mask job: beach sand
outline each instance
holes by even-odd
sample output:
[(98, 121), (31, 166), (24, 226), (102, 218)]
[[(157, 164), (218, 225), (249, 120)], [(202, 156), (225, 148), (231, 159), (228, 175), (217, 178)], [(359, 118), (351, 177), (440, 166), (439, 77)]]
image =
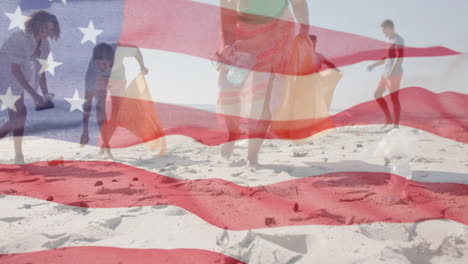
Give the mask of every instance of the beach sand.
[[(1, 195), (0, 202), (0, 253), (5, 254), (28, 252), (72, 246), (112, 246), (130, 248), (198, 248), (220, 252), (249, 263), (466, 263), (468, 251), (468, 228), (463, 224), (447, 220), (433, 220), (414, 223), (365, 223), (346, 226), (313, 225), (276, 227), (237, 231), (227, 230), (209, 224), (195, 214), (179, 207), (160, 205), (126, 208), (79, 208), (26, 197), (11, 195)], [(249, 168), (246, 161), (247, 141), (239, 141), (230, 160), (220, 157), (220, 146), (205, 146), (189, 138), (181, 136), (167, 136), (168, 155), (157, 156), (143, 145), (112, 150), (115, 160), (105, 159), (178, 179), (190, 180), (205, 179), (221, 179), (249, 187), (263, 186), (301, 178), (319, 176), (327, 173), (356, 171), (367, 172), (391, 172), (393, 166), (402, 160), (407, 161), (411, 169), (411, 180), (418, 182), (435, 182), (468, 183), (468, 150), (464, 144), (411, 128), (403, 127), (399, 131), (413, 137), (411, 142), (393, 142), (387, 138), (386, 147), (393, 144), (404, 144), (405, 153), (382, 154), (382, 141), (389, 133), (378, 126), (342, 127), (299, 147), (290, 141), (270, 140), (265, 141), (260, 156), (261, 167)], [(23, 144), (26, 163), (62, 159), (66, 161), (80, 160), (84, 161), (103, 160), (99, 153), (99, 148), (88, 146), (81, 148), (78, 144), (48, 139), (28, 137)], [(2, 164), (13, 164), (12, 138), (0, 141), (0, 159)], [(102, 179), (104, 187), (112, 188), (109, 179)]]

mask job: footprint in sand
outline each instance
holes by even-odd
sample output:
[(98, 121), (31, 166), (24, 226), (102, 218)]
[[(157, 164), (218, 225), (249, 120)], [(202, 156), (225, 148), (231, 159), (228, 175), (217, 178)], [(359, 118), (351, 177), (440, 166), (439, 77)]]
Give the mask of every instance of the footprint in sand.
[(132, 208), (128, 210), (126, 211), (128, 212), (138, 212), (142, 211), (142, 207), (134, 207), (136, 208)]
[(180, 208), (174, 207), (171, 208), (164, 211), (164, 214), (168, 216), (182, 216), (187, 214), (188, 213), (184, 210)]
[(241, 176), (244, 172), (239, 172), (231, 174), (232, 177), (237, 177)]
[(101, 223), (101, 225), (107, 228), (114, 230), (122, 223), (122, 217), (114, 217), (116, 218), (111, 218), (104, 221), (104, 223)]
[[(395, 249), (388, 247), (386, 247), (379, 253), (368, 256), (364, 258), (362, 258), (356, 261), (350, 262), (353, 264), (411, 264), (411, 262), (402, 254)], [(422, 262), (417, 262), (420, 263)]]
[(389, 240), (402, 241), (410, 241), (411, 238), (414, 231), (414, 224), (409, 225), (401, 224), (394, 224), (390, 229), (386, 224), (382, 223), (375, 223), (367, 225), (360, 225), (359, 228), (362, 234), (371, 239), (385, 241)]
[(70, 241), (70, 235), (64, 237), (62, 237), (58, 239), (54, 240), (50, 240), (43, 244), (42, 246), (43, 248), (52, 249), (58, 248), (60, 247), (69, 241)]
[(52, 234), (41, 233), (41, 235), (49, 239), (57, 239), (67, 234), (68, 233)]
[(7, 222), (7, 223), (11, 223), (23, 220), (26, 218), (22, 217), (6, 217), (4, 218), (0, 218), (0, 221)]
[(243, 159), (242, 159), (238, 161), (234, 161), (229, 164), (230, 167), (242, 167), (247, 165), (247, 161)]
[(152, 208), (155, 209), (159, 210), (162, 209), (168, 208), (168, 205), (153, 205)]

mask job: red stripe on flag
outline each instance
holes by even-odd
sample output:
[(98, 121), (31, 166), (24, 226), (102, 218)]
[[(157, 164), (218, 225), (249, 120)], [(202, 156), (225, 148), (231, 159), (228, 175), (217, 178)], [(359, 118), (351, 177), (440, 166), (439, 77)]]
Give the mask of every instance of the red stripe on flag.
[[(429, 183), (413, 182), (397, 176), (394, 182), (403, 188), (397, 191), (406, 190), (411, 199), (407, 204), (389, 204), (387, 200), (391, 196), (398, 197), (398, 193), (392, 193), (388, 188), (389, 173), (365, 172), (341, 172), (292, 180), (259, 187), (244, 187), (221, 179), (179, 180), (119, 163), (103, 162), (66, 161), (62, 167), (50, 166), (45, 163), (36, 163), (22, 166), (0, 165), (0, 194), (25, 196), (73, 206), (99, 208), (135, 207), (157, 205), (171, 205), (183, 208), (195, 214), (209, 223), (219, 227), (234, 230), (244, 230), (277, 226), (306, 225), (344, 225), (374, 222), (415, 222), (432, 219), (449, 219), (468, 225), (468, 185), (451, 183)], [(294, 210), (296, 202), (299, 210)]]
[[(214, 55), (220, 46), (220, 33), (221, 29), (220, 18), (221, 8), (216, 6), (201, 3), (187, 0), (133, 0), (126, 2), (124, 12), (124, 21), (119, 43), (123, 45), (131, 45), (145, 48), (177, 52), (209, 59), (215, 59)], [(319, 51), (337, 66), (349, 65), (367, 60), (380, 60), (385, 55), (388, 46), (385, 42), (349, 33), (336, 31), (312, 26), (310, 32), (318, 36), (320, 46)], [(404, 57), (423, 57), (457, 55), (461, 54), (448, 48), (437, 46), (439, 47), (419, 48), (405, 47)], [(277, 19), (278, 24), (283, 25), (282, 30), (286, 28), (297, 29), (299, 24)], [(298, 75), (298, 73), (279, 67), (273, 67), (274, 72), (292, 75)], [(256, 50), (259, 56), (262, 51), (252, 46), (249, 50)], [(300, 73), (303, 74), (311, 73), (315, 70), (311, 69)], [(234, 12), (230, 16), (235, 16), (235, 11), (227, 10), (226, 12)], [(264, 71), (258, 67), (253, 67), (257, 71)]]
[(131, 249), (104, 247), (67, 247), (69, 248), (54, 249), (28, 253), (0, 255), (0, 263), (5, 264), (31, 263), (38, 264), (62, 263), (67, 264), (71, 263), (78, 264), (105, 264), (128, 263), (149, 264), (160, 263), (183, 264), (193, 264), (197, 263), (201, 264), (212, 263), (244, 263), (232, 258), (219, 253), (195, 249), (174, 249), (170, 250), (158, 249)]
[[(233, 140), (251, 138), (282, 139), (299, 139), (308, 137), (327, 129), (348, 126), (381, 124), (385, 123), (384, 114), (375, 100), (369, 101), (355, 106), (339, 113), (323, 119), (296, 120), (286, 121), (259, 121), (240, 117), (234, 118), (241, 126), (241, 133), (228, 139), (227, 127), (221, 122), (228, 116), (211, 112), (170, 104), (156, 103), (134, 99), (116, 97), (115, 100), (132, 101), (127, 104), (137, 104), (144, 108), (156, 107), (163, 133), (159, 129), (154, 131), (145, 131), (144, 140), (124, 131), (114, 134), (111, 141), (111, 146), (115, 148), (131, 146), (155, 139), (162, 135), (182, 135), (190, 137), (206, 145), (217, 145)], [(454, 92), (435, 93), (421, 88), (414, 87), (398, 90), (402, 110), (400, 124), (422, 130), (463, 143), (468, 143), (468, 109), (466, 105), (468, 95)], [(253, 133), (251, 128), (257, 127), (261, 123), (270, 123), (274, 130), (266, 133)], [(137, 125), (151, 122), (144, 119), (142, 114), (134, 113), (133, 117)], [(388, 94), (385, 98), (391, 108), (391, 100)]]

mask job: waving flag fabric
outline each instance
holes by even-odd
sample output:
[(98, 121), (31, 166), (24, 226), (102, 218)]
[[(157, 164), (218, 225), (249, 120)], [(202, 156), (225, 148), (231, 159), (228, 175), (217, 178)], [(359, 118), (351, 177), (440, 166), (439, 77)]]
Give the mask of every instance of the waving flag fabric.
[[(0, 144), (0, 263), (343, 263), (376, 263), (382, 259), (391, 263), (465, 263), (468, 252), (468, 166), (466, 162), (468, 135), (467, 78), (468, 58), (461, 46), (447, 41), (418, 41), (405, 34), (402, 88), (382, 98), (388, 102), (399, 96), (401, 107), (400, 128), (389, 131), (379, 127), (387, 121), (374, 94), (378, 73), (365, 71), (368, 64), (382, 60), (389, 48), (387, 41), (334, 25), (313, 24), (319, 4), (309, 0), (310, 34), (316, 35), (317, 43), (299, 34), (301, 26), (293, 9), (293, 1), (287, 1), (281, 14), (266, 18), (263, 9), (260, 15), (265, 22), (250, 25), (238, 17), (238, 12), (213, 0), (8, 0), (0, 3), (0, 40), (1, 44), (14, 32), (21, 31), (28, 16), (38, 9), (57, 15), (62, 35), (57, 41), (50, 40), (50, 53), (43, 65), (56, 108), (35, 112), (33, 100), (26, 93), (25, 100), (28, 111), (24, 141), (25, 164), (12, 164), (14, 140), (3, 139)], [(94, 105), (91, 114), (88, 144), (81, 144), (86, 71), (95, 46), (102, 42), (118, 45), (114, 64), (123, 63), (125, 71), (111, 73), (110, 78), (126, 80), (123, 94), (107, 96), (107, 114), (118, 104), (115, 132), (96, 121)], [(226, 22), (221, 15), (236, 20), (238, 41), (233, 47), (238, 54), (248, 54), (245, 60), (223, 60), (224, 42), (220, 34)], [(267, 165), (249, 168), (244, 158), (250, 139), (267, 139), (259, 156)], [(17, 95), (0, 90), (0, 124), (8, 120), (7, 110)], [(335, 8), (357, 21), (365, 14), (346, 4), (337, 2)], [(227, 146), (230, 141), (240, 144), (228, 161), (219, 156), (219, 147)], [(109, 138), (114, 159), (97, 154), (104, 138)], [(453, 12), (455, 6), (431, 2), (445, 17)], [(245, 75), (241, 86), (229, 79), (236, 69), (239, 76)], [(460, 32), (443, 32), (461, 40), (467, 36)], [(144, 67), (139, 66), (136, 50), (141, 53)], [(423, 9), (414, 11), (414, 24)], [(392, 201), (403, 192), (407, 199)], [(133, 55), (122, 55), (127, 48)], [(333, 64), (322, 68), (325, 60)], [(422, 20), (431, 15), (421, 13)], [(397, 30), (405, 27), (397, 22)]]

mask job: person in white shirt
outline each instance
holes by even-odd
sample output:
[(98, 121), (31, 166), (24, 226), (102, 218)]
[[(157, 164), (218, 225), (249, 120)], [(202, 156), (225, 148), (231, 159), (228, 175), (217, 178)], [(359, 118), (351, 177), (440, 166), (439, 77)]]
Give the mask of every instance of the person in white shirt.
[(16, 101), (13, 107), (8, 109), (9, 120), (0, 127), (0, 139), (12, 132), (14, 137), (15, 153), (15, 163), (20, 164), (24, 163), (24, 159), (22, 151), (22, 140), (27, 114), (27, 110), (24, 101), (24, 92), (26, 91), (33, 99), (37, 108), (43, 108), (46, 100), (36, 91), (39, 86), (45, 98), (50, 98), (48, 90), (45, 72), (41, 72), (42, 66), (37, 59), (47, 59), (50, 52), (50, 48), (48, 38), (55, 40), (59, 39), (60, 35), (60, 26), (56, 16), (45, 11), (36, 11), (30, 15), (30, 17), (25, 23), (25, 31), (17, 30), (10, 35), (0, 48), (0, 94), (4, 95), (9, 91), (16, 96), (21, 96)]

